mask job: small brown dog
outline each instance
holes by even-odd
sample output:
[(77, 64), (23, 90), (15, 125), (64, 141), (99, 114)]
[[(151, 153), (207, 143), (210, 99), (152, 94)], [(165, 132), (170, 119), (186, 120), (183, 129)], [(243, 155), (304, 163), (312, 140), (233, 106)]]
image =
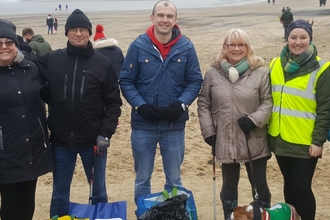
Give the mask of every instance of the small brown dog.
[[(261, 208), (260, 209), (262, 217), (260, 220), (298, 220), (302, 219), (300, 217), (293, 206), (289, 204), (285, 203), (278, 203), (276, 204), (270, 208), (265, 209)], [(239, 206), (235, 207), (234, 211), (231, 216), (231, 220), (253, 220), (253, 209), (252, 205), (245, 205), (243, 206)]]

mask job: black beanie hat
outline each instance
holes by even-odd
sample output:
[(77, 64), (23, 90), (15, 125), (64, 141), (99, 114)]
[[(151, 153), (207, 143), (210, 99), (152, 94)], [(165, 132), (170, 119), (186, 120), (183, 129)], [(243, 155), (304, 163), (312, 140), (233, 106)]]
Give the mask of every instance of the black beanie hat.
[(0, 20), (0, 38), (6, 38), (10, 39), (14, 41), (17, 46), (18, 44), (18, 40), (16, 34), (16, 26), (11, 22), (7, 20), (1, 19)]
[(65, 26), (65, 34), (67, 37), (68, 31), (68, 29), (73, 28), (79, 27), (83, 28), (87, 28), (89, 30), (89, 34), (92, 35), (92, 25), (88, 17), (79, 9), (75, 9), (72, 13), (67, 19)]
[(305, 30), (309, 35), (310, 37), (310, 41), (312, 41), (312, 35), (313, 33), (311, 23), (310, 25), (307, 21), (303, 20), (297, 20), (293, 22), (289, 24), (289, 25), (286, 31), (286, 40), (288, 40), (288, 37), (292, 30), (296, 28), (301, 28)]

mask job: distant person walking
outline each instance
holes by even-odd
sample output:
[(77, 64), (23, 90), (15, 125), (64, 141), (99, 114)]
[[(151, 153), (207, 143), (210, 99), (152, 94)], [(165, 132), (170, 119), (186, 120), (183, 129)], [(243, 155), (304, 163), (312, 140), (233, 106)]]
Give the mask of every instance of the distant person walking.
[(54, 20), (51, 16), (51, 14), (48, 14), (48, 16), (46, 20), (46, 24), (48, 27), (48, 35), (49, 33), (53, 34), (53, 26)]
[(68, 4), (66, 4), (66, 11), (68, 11)]
[(61, 4), (58, 5), (59, 10), (60, 12), (62, 7)]
[(294, 18), (293, 20), (293, 15), (291, 11), (291, 8), (290, 7), (286, 7), (286, 10), (282, 13), (281, 18), (282, 19), (280, 19), (284, 29), (284, 36), (285, 42), (287, 41), (285, 37), (286, 35), (286, 33), (288, 26), (293, 22)]
[(284, 6), (282, 9), (282, 13), (286, 10)]
[(53, 25), (55, 34), (57, 34), (58, 25), (58, 21), (56, 17), (54, 20), (54, 21)]
[(326, 0), (320, 0), (320, 7), (325, 6), (326, 2)]
[(272, 0), (273, 6), (275, 4), (275, 0)]

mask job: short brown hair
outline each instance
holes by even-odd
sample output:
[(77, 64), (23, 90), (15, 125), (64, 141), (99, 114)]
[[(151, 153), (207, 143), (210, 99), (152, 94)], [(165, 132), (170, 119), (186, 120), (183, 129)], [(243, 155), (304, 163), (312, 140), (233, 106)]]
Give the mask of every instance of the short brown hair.
[(34, 30), (33, 32), (32, 28), (28, 27), (26, 29), (25, 27), (22, 31), (22, 35), (23, 37), (27, 35), (28, 34), (32, 36), (34, 36)]

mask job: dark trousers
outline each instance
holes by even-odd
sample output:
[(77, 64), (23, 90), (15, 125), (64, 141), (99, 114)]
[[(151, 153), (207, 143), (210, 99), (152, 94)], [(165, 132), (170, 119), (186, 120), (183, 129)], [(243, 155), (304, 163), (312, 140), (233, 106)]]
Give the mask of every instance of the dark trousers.
[(2, 220), (32, 220), (35, 208), (35, 194), (37, 179), (34, 180), (21, 182), (8, 184), (0, 184), (1, 203), (0, 218)]
[(286, 37), (287, 27), (288, 29), (289, 24), (285, 24), (283, 25), (284, 31), (284, 36), (285, 40), (287, 40)]
[[(235, 163), (231, 164), (221, 164), (222, 171), (222, 175), (223, 183), (221, 191), (221, 196), (231, 198), (238, 196), (238, 186), (240, 174), (240, 164)], [(263, 158), (252, 161), (253, 166), (253, 170), (255, 183), (258, 189), (259, 199), (270, 199), (271, 195), (267, 182), (266, 173), (267, 162), (268, 158)], [(253, 185), (252, 175), (249, 163), (245, 163), (246, 168), (251, 186)], [(252, 188), (252, 194), (254, 197), (254, 192)]]
[(284, 179), (284, 194), (285, 202), (293, 205), (296, 209), (302, 220), (315, 220), (316, 203), (314, 195), (311, 188), (312, 184), (312, 180), (315, 170), (316, 165), (318, 160), (317, 158), (313, 159), (308, 159), (296, 158), (288, 157), (276, 156), (277, 161), (282, 174)]

